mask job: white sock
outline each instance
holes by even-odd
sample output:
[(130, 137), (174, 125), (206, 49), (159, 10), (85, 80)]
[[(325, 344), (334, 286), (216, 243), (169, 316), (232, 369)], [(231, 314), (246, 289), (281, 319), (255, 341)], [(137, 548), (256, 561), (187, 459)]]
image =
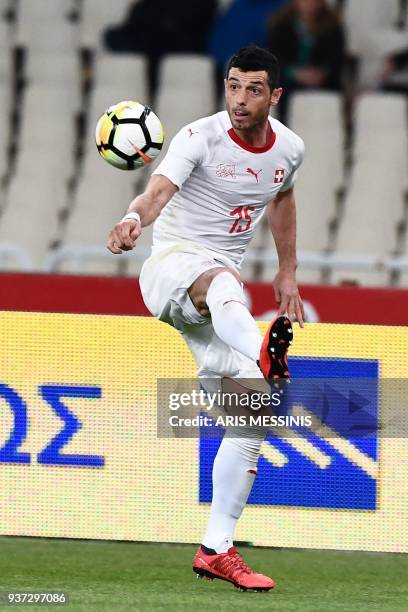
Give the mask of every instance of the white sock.
[(257, 471), (257, 463), (261, 444), (266, 434), (266, 430), (259, 428), (239, 428), (239, 432), (235, 433), (238, 437), (228, 437), (234, 435), (233, 428), (227, 428), (213, 465), (213, 494), (209, 520), (206, 532), (202, 542), (204, 546), (213, 549), (218, 553), (225, 553), (233, 544), (233, 538), (236, 524), (248, 499)]
[(207, 291), (206, 302), (210, 311), (214, 330), (218, 337), (229, 346), (255, 361), (259, 359), (262, 338), (255, 321), (245, 304), (245, 296), (242, 287), (235, 277), (230, 272), (220, 272), (212, 281)]

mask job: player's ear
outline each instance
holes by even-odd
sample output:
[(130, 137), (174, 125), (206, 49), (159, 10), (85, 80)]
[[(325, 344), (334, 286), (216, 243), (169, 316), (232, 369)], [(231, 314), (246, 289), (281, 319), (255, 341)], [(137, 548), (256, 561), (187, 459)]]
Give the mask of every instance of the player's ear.
[(272, 91), (270, 101), (271, 106), (275, 106), (277, 105), (282, 94), (283, 90), (282, 88), (274, 88)]

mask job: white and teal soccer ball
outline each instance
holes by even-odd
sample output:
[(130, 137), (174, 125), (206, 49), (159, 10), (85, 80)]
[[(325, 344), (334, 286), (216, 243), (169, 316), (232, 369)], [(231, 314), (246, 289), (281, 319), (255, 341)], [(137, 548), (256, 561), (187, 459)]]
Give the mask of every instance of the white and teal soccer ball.
[(163, 145), (164, 139), (163, 127), (159, 119), (150, 108), (136, 101), (123, 101), (108, 108), (100, 118), (97, 124), (95, 133), (97, 149), (104, 160), (117, 168), (124, 170), (133, 170), (144, 166), (152, 162), (159, 154)]

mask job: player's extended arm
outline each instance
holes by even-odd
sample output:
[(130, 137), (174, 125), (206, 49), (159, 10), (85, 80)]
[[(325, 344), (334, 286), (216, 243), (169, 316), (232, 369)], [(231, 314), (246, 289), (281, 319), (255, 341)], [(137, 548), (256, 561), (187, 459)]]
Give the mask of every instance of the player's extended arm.
[(296, 254), (296, 211), (294, 191), (292, 188), (280, 194), (268, 204), (267, 213), (269, 223), (276, 246), (279, 262), (279, 270), (273, 281), (276, 300), (279, 305), (279, 314), (287, 313), (291, 320), (297, 319), (301, 327), (303, 327), (304, 317), (303, 305), (299, 293), (296, 280), (297, 259)]
[(135, 212), (140, 215), (140, 223), (135, 219), (123, 220), (116, 224), (110, 233), (108, 238), (107, 247), (112, 253), (117, 254), (133, 249), (136, 241), (141, 233), (141, 227), (147, 226), (154, 222), (159, 215), (164, 206), (169, 202), (178, 189), (168, 178), (162, 175), (152, 175), (144, 192), (133, 200), (129, 206), (127, 213)]

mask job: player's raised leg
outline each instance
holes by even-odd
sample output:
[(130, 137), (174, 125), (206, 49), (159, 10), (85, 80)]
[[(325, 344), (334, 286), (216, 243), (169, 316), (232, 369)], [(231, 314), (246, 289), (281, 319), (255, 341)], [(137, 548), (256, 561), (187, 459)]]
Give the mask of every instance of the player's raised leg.
[(285, 316), (279, 316), (271, 324), (264, 338), (262, 338), (255, 320), (247, 308), (242, 284), (237, 273), (227, 268), (214, 268), (202, 273), (189, 289), (190, 298), (200, 314), (206, 315), (210, 312), (212, 322), (215, 332), (223, 342), (251, 359), (258, 364), (264, 376), (267, 380), (278, 378), (289, 378), (287, 359), (287, 352), (292, 340), (293, 332), (290, 320)]

